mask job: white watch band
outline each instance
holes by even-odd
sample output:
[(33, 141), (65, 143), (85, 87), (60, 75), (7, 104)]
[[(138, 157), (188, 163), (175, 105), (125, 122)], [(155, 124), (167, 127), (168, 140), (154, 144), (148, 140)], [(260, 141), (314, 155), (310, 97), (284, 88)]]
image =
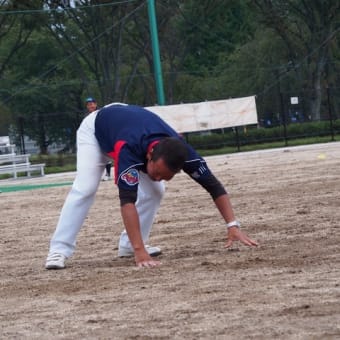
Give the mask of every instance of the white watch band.
[(240, 228), (240, 222), (236, 220), (232, 221), (226, 224), (227, 228), (236, 227)]

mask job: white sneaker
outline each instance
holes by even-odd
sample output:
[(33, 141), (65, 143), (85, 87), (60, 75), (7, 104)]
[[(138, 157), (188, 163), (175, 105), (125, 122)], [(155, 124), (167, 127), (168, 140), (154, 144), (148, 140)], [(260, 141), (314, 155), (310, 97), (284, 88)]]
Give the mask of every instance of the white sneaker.
[(66, 256), (62, 254), (57, 253), (53, 253), (48, 255), (45, 266), (46, 269), (63, 269), (65, 268), (65, 264)]
[(110, 176), (105, 175), (102, 177), (102, 181), (106, 181), (110, 180)]
[[(124, 247), (119, 247), (118, 253), (118, 257), (130, 257), (134, 256), (134, 252), (132, 249)], [(155, 247), (147, 245), (144, 246), (151, 257), (155, 257), (161, 255), (162, 253), (161, 249), (159, 247)]]

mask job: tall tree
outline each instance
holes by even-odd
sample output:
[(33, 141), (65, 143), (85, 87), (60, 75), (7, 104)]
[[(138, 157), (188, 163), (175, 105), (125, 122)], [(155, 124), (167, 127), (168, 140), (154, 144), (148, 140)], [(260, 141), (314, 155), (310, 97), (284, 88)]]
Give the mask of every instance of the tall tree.
[(8, 106), (8, 102), (12, 95), (12, 90), (8, 86), (11, 81), (9, 79), (11, 76), (9, 69), (13, 60), (26, 45), (29, 38), (39, 24), (39, 14), (34, 18), (26, 13), (29, 11), (34, 11), (42, 6), (42, 1), (38, 0), (33, 0), (29, 2), (25, 2), (18, 0), (0, 0), (0, 80), (1, 84), (0, 88), (0, 99), (1, 103), (0, 112), (1, 130), (0, 134), (8, 134), (9, 125), (13, 122), (13, 116), (9, 107)]
[(218, 98), (225, 98), (226, 95), (222, 88), (216, 91), (216, 79), (214, 72), (221, 55), (230, 55), (237, 47), (247, 40), (250, 33), (250, 28), (245, 5), (237, 0), (220, 1), (216, 0), (203, 1), (185, 0), (157, 1), (159, 13), (159, 37), (168, 98), (168, 103), (190, 102)]
[(32, 32), (37, 26), (39, 21), (26, 14), (28, 10), (34, 10), (42, 7), (42, 1), (38, 0), (34, 0), (29, 2), (25, 2), (17, 0), (0, 0), (0, 41), (1, 45), (0, 56), (0, 79), (2, 78), (5, 71), (10, 62), (12, 57), (24, 46)]
[(23, 129), (25, 134), (36, 142), (40, 149), (40, 153), (44, 154), (48, 153), (48, 147), (55, 142), (62, 142), (73, 147), (75, 140), (75, 133), (81, 118), (79, 112), (74, 110), (74, 98), (79, 98), (83, 90), (78, 83), (72, 81), (75, 75), (74, 70), (66, 65), (61, 66), (57, 63), (64, 56), (51, 37), (44, 30), (33, 32), (27, 41), (26, 45), (12, 58), (5, 89), (12, 93), (7, 99), (7, 103), (11, 110), (14, 121), (17, 125), (17, 132), (21, 134)]
[(263, 24), (274, 30), (283, 41), (287, 49), (292, 68), (298, 71), (302, 69), (305, 74), (305, 80), (303, 86), (306, 90), (310, 91), (309, 102), (309, 111), (312, 119), (320, 119), (320, 110), (322, 98), (322, 80), (325, 70), (325, 66), (329, 56), (332, 45), (340, 31), (340, 2), (331, 0), (312, 0), (314, 1), (288, 0), (283, 1), (275, 0), (255, 0), (251, 2), (261, 15)]
[(205, 68), (211, 70), (215, 67), (218, 62), (218, 58), (221, 53), (228, 54), (232, 53), (236, 48), (249, 39), (251, 32), (251, 27), (247, 18), (248, 12), (244, 3), (234, 0), (222, 1), (216, 0), (212, 0), (201, 2), (192, 0), (188, 1), (183, 1), (182, 8), (181, 6), (184, 19), (182, 25), (181, 35), (188, 45), (190, 54), (186, 61), (186, 69), (196, 72)]
[[(50, 31), (66, 54), (70, 55), (70, 58), (76, 58), (80, 62), (79, 77), (89, 84), (94, 83), (103, 103), (114, 101), (126, 101), (131, 92), (128, 95), (127, 87), (139, 72), (144, 74), (145, 70), (141, 66), (141, 60), (143, 53), (139, 50), (135, 50), (125, 42), (134, 35), (135, 27), (133, 19), (135, 14), (145, 10), (145, 4), (138, 1), (133, 1), (115, 4), (111, 2), (93, 1), (77, 1), (74, 8), (56, 5), (61, 10), (51, 12), (50, 21), (47, 26)], [(144, 38), (143, 49), (150, 40)], [(55, 5), (46, 1), (52, 9)], [(94, 87), (89, 86), (89, 93)]]

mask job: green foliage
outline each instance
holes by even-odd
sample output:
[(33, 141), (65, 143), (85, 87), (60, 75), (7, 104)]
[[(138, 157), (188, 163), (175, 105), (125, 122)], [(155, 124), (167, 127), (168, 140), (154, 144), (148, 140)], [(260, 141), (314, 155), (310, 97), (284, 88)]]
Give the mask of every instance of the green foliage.
[[(75, 107), (79, 101), (78, 97), (81, 90), (77, 89), (77, 84), (64, 82), (67, 77), (64, 72), (68, 70), (66, 67), (62, 68), (57, 65), (59, 58), (63, 56), (60, 51), (51, 39), (47, 38), (43, 31), (35, 31), (28, 40), (25, 46), (13, 57), (12, 64), (13, 76), (6, 86), (9, 92), (12, 87), (12, 94), (8, 99), (8, 105), (11, 109), (13, 116), (13, 120), (16, 124), (13, 129), (19, 140), (20, 126), (24, 127), (24, 133), (32, 139), (36, 141), (40, 148), (40, 153), (48, 153), (47, 147), (54, 142), (63, 142), (71, 145), (75, 143), (75, 132), (79, 124), (80, 120), (79, 108), (74, 110), (72, 115), (68, 115), (68, 119), (59, 119)], [(74, 74), (70, 68), (68, 75), (70, 78)], [(77, 92), (76, 99), (73, 95)], [(25, 59), (25, 63), (21, 62)]]
[(218, 62), (219, 53), (228, 54), (235, 50), (238, 46), (248, 40), (251, 33), (251, 21), (247, 19), (248, 13), (246, 7), (242, 2), (230, 0), (226, 1), (220, 1), (216, 0), (203, 2), (199, 2), (191, 0), (183, 2), (183, 20), (181, 24), (181, 34), (187, 43), (188, 53), (185, 64), (185, 68), (193, 72), (208, 70), (213, 70)]
[(10, 111), (5, 107), (1, 108), (0, 109), (0, 136), (6, 136), (8, 135), (8, 131), (11, 123), (12, 122), (11, 119)]
[[(328, 107), (332, 108), (334, 117), (339, 117), (340, 99), (339, 91), (340, 85), (339, 68), (340, 48), (338, 39), (339, 1), (319, 0), (307, 2), (296, 1), (228, 0), (224, 1), (158, 0), (156, 4), (158, 30), (167, 105), (256, 95), (257, 105), (260, 120), (267, 116), (278, 116), (282, 109), (280, 105), (280, 93), (285, 97), (285, 111), (289, 110), (286, 98), (305, 92), (299, 109), (313, 118), (325, 118), (328, 114)], [(84, 112), (84, 97), (95, 96), (101, 106), (113, 101), (122, 101), (147, 106), (155, 104), (157, 98), (154, 81), (153, 58), (150, 39), (148, 14), (146, 2), (134, 1), (124, 2), (96, 1), (76, 2), (77, 8), (64, 8), (57, 2), (35, 0), (31, 1), (6, 1), (2, 8), (8, 14), (0, 13), (0, 99), (1, 103), (0, 120), (2, 131), (12, 122), (19, 138), (19, 118), (24, 122), (24, 132), (39, 144), (41, 153), (48, 153), (48, 145), (54, 142), (61, 142), (74, 149), (76, 131)], [(264, 139), (277, 138), (282, 132), (282, 127), (263, 132)], [(251, 141), (259, 138), (252, 129), (248, 127), (248, 137)], [(330, 87), (331, 99), (328, 104), (325, 87)], [(292, 134), (307, 133), (309, 128), (302, 132), (290, 127)], [(221, 144), (220, 135), (211, 144)], [(230, 143), (234, 132), (230, 131)]]
[(69, 168), (73, 170), (75, 169), (76, 163), (76, 156), (77, 155), (73, 154), (59, 153), (61, 154), (45, 155), (33, 155), (29, 158), (32, 164), (37, 164), (42, 163), (46, 164), (46, 168), (58, 168), (62, 169)]
[[(242, 128), (240, 127), (236, 129), (228, 129), (224, 131), (216, 131), (210, 134), (190, 134), (187, 136), (187, 140), (194, 148), (208, 150), (240, 145), (248, 145), (265, 143), (287, 139), (287, 140), (308, 137), (331, 136), (330, 122), (326, 121), (322, 121), (320, 122), (314, 122), (291, 124), (287, 126), (286, 137), (283, 126), (279, 126), (271, 128), (256, 127), (256, 126)], [(338, 120), (333, 122), (333, 130), (334, 134), (340, 134), (340, 120)]]

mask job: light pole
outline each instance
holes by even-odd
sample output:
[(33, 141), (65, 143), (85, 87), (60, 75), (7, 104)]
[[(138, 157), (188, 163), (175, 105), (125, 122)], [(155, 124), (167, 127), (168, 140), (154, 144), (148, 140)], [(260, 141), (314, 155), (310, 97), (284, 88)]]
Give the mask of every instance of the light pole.
[(160, 57), (157, 26), (155, 8), (155, 4), (154, 0), (148, 0), (148, 10), (150, 30), (153, 56), (154, 72), (155, 79), (158, 104), (163, 105), (165, 104), (162, 74)]

